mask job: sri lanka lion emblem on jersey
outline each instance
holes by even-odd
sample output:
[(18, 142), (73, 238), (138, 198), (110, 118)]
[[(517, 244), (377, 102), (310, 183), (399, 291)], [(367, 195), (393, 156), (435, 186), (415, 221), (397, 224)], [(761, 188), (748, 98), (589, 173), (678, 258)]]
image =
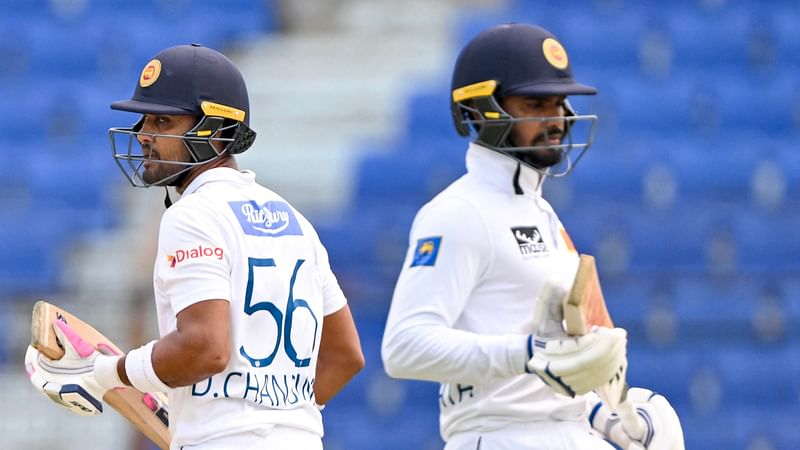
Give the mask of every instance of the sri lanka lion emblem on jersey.
[(413, 259), (410, 267), (421, 266), (434, 266), (437, 258), (442, 238), (441, 236), (436, 236), (420, 239), (417, 241), (417, 245), (415, 249)]

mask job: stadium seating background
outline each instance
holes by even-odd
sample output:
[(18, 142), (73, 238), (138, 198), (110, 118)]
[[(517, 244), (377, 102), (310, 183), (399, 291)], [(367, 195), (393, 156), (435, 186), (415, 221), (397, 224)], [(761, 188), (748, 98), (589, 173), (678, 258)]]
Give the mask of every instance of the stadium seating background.
[[(577, 110), (601, 116), (595, 144), (570, 177), (548, 181), (545, 190), (579, 249), (597, 256), (611, 313), (630, 333), (630, 385), (650, 387), (667, 395), (682, 418), (688, 448), (761, 449), (800, 449), (800, 335), (800, 211), (800, 158), (795, 148), (800, 130), (800, 4), (793, 0), (636, 2), (578, 0), (565, 4), (518, 0), (488, 13), (460, 15), (451, 34), (458, 45), (489, 25), (510, 20), (543, 24), (566, 45), (577, 78), (600, 89), (598, 97), (575, 99)], [(3, 18), (5, 32), (0, 44), (5, 64), (0, 110), (7, 113), (0, 125), (0, 301), (15, 302), (58, 289), (69, 248), (86, 233), (115, 229), (121, 216), (114, 193), (121, 180), (104, 135), (109, 126), (122, 125), (106, 105), (131, 93), (130, 75), (159, 48), (195, 40), (217, 48), (279, 31), (277, 6), (270, 2), (191, 0), (136, 2), (113, 0), (92, 2), (79, 11), (53, 6), (70, 2), (2, 0), (0, 4), (14, 13)], [(355, 314), (368, 362), (367, 367), (326, 411), (327, 447), (334, 449), (425, 449), (441, 447), (437, 432), (437, 387), (431, 383), (393, 381), (384, 376), (378, 349), (394, 282), (402, 264), (414, 211), (463, 172), (464, 141), (456, 137), (449, 117), (447, 73), (439, 82), (409, 95), (400, 135), (360, 162), (352, 206), (343, 217), (318, 221), (318, 229)]]

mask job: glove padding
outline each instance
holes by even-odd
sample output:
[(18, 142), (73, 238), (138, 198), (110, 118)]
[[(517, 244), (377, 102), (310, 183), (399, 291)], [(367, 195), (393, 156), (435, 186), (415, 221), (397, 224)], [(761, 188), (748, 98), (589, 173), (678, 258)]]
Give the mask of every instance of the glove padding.
[(602, 434), (608, 440), (625, 450), (685, 450), (684, 442), (681, 424), (676, 412), (664, 396), (643, 388), (631, 388), (627, 394), (627, 398), (638, 414), (642, 417), (645, 428), (643, 436), (637, 437), (630, 436), (615, 413), (610, 410), (607, 405), (593, 395), (589, 418), (591, 426)]
[(624, 329), (617, 328), (594, 327), (588, 335), (571, 337), (568, 336), (553, 337), (546, 340), (533, 335), (533, 357), (527, 362), (527, 369), (536, 374), (547, 384), (559, 393), (572, 397), (584, 394), (613, 381), (621, 370), (623, 371), (627, 364), (626, 353), (627, 333)]
[(80, 415), (97, 415), (103, 412), (102, 398), (107, 390), (121, 383), (116, 380), (98, 380), (94, 372), (95, 363), (98, 358), (112, 358), (100, 354), (96, 349), (79, 337), (77, 333), (64, 322), (55, 321), (53, 327), (59, 342), (64, 346), (65, 354), (60, 360), (51, 360), (29, 345), (25, 357), (26, 369), (32, 384), (50, 400)]
[(597, 388), (614, 383), (624, 373), (627, 366), (626, 352), (627, 334), (625, 330), (620, 328), (593, 327), (589, 333), (583, 336), (568, 336), (563, 325), (563, 302), (568, 293), (565, 287), (556, 283), (547, 282), (542, 288), (535, 306), (533, 325), (535, 332), (531, 337), (529, 349), (531, 356), (525, 367), (528, 372), (536, 373), (542, 380), (557, 392), (571, 397), (587, 393)]

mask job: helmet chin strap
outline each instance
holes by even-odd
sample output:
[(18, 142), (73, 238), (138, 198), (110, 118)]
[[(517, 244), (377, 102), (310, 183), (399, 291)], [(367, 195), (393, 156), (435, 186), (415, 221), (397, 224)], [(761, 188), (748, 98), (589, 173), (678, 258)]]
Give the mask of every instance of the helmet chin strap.
[(169, 194), (168, 186), (180, 186), (187, 177), (190, 170), (186, 170), (177, 177), (171, 182), (164, 186), (165, 190), (165, 196), (164, 200), (165, 210), (172, 206), (173, 203)]
[(171, 200), (168, 189), (168, 186), (164, 186), (165, 190), (165, 196), (164, 201), (165, 209), (167, 209), (172, 206), (173, 202)]
[(513, 177), (513, 185), (515, 192), (516, 195), (523, 195), (524, 191), (521, 186), (519, 180), (521, 172), (521, 163), (517, 161), (517, 167)]

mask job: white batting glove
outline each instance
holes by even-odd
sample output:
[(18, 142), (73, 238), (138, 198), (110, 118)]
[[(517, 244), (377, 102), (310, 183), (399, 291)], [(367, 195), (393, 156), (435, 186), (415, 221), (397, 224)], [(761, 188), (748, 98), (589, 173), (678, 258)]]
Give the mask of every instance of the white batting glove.
[(645, 429), (642, 436), (632, 437), (623, 426), (617, 415), (610, 410), (597, 396), (591, 400), (589, 421), (593, 428), (603, 434), (604, 438), (612, 442), (625, 450), (685, 450), (684, 442), (681, 424), (676, 412), (664, 396), (643, 388), (632, 388), (627, 392), (627, 397), (637, 412), (643, 419)]
[(77, 333), (64, 322), (55, 321), (53, 325), (59, 342), (64, 346), (65, 354), (60, 360), (51, 360), (29, 345), (25, 357), (26, 369), (32, 384), (50, 400), (80, 415), (97, 415), (103, 412), (102, 397), (109, 389), (123, 385), (116, 371), (116, 366), (119, 356), (109, 356), (99, 353), (96, 349), (79, 337)]
[(567, 292), (563, 289), (555, 287), (543, 291), (537, 303), (534, 315), (534, 326), (537, 331), (531, 338), (532, 356), (525, 366), (528, 371), (534, 373), (558, 393), (572, 397), (588, 393), (595, 389), (615, 381), (620, 373), (624, 373), (627, 366), (626, 352), (627, 334), (624, 329), (618, 328), (593, 327), (590, 333), (583, 336), (567, 336), (562, 324), (563, 318), (562, 301)]
[(622, 328), (613, 328), (595, 327), (592, 332), (584, 336), (543, 339), (533, 335), (533, 357), (527, 362), (527, 369), (537, 375), (547, 384), (559, 393), (572, 397), (587, 393), (614, 380), (619, 372), (627, 365), (626, 354), (627, 332)]

